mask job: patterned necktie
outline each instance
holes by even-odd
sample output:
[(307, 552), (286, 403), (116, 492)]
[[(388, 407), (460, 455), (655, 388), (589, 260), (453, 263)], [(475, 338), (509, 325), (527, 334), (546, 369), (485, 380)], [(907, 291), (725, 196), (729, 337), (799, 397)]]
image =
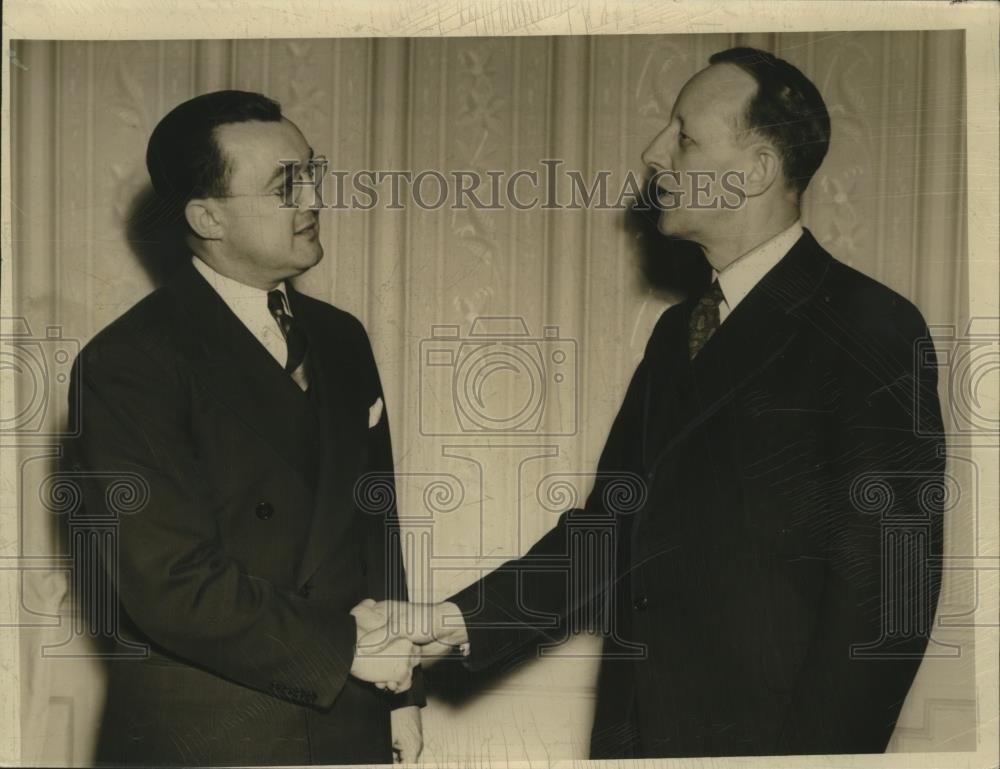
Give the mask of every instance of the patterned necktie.
[(719, 305), (725, 299), (718, 280), (715, 280), (709, 288), (701, 297), (693, 310), (690, 318), (689, 333), (689, 354), (692, 361), (720, 325), (720, 318)]
[(309, 385), (306, 369), (307, 338), (303, 329), (293, 316), (289, 314), (286, 308), (284, 294), (279, 290), (272, 290), (267, 293), (268, 308), (278, 324), (286, 341), (288, 354), (285, 369), (303, 391), (307, 390)]

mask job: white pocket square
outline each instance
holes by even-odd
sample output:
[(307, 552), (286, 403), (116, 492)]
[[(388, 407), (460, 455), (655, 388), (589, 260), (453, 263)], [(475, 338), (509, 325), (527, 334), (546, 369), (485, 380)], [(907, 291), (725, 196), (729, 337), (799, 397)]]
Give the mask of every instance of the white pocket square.
[(368, 427), (371, 428), (375, 427), (381, 419), (384, 406), (382, 398), (378, 397), (376, 401), (370, 406), (369, 411)]

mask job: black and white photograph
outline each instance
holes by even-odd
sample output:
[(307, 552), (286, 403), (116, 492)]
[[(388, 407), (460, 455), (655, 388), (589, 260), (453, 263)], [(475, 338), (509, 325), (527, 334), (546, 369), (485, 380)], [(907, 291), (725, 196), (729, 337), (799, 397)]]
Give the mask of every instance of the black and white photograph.
[(0, 397), (1, 763), (12, 766), (537, 766), (588, 759), (613, 766), (998, 767), (1000, 376), (998, 94), (999, 5), (973, 2), (395, 2), (324, 7), (314, 2), (16, 3), (4, 8)]

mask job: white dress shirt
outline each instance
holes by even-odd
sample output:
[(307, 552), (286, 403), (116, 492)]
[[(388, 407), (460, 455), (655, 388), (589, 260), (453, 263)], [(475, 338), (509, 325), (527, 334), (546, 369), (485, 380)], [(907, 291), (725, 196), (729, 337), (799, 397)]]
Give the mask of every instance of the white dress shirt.
[[(287, 359), (288, 347), (277, 321), (269, 310), (267, 300), (267, 291), (241, 283), (219, 273), (206, 263), (196, 256), (192, 256), (193, 265), (219, 295), (236, 316), (284, 369)], [(285, 283), (283, 281), (278, 287), (285, 297), (286, 312), (291, 315)]]
[(713, 270), (713, 280), (718, 279), (724, 298), (719, 307), (720, 325), (770, 269), (774, 267), (788, 252), (803, 233), (800, 219), (796, 221), (783, 231), (738, 258), (719, 273)]

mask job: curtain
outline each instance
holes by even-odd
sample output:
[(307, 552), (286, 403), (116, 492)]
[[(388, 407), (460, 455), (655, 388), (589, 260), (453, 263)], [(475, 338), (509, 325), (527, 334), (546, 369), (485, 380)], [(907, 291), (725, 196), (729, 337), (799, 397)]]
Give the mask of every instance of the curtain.
[[(913, 300), (935, 330), (939, 351), (968, 332), (965, 197), (964, 40), (962, 31), (901, 32), (562, 37), (68, 42), (14, 41), (11, 75), (15, 316), (52, 362), (42, 375), (20, 377), (18, 395), (29, 437), (17, 451), (22, 576), (21, 647), (24, 761), (41, 764), (88, 763), (103, 693), (100, 666), (72, 618), (72, 594), (58, 512), (45, 496), (66, 424), (66, 362), (91, 336), (154, 288), (160, 278), (157, 254), (140, 227), (150, 188), (143, 159), (150, 130), (171, 107), (199, 93), (226, 88), (260, 91), (276, 99), (334, 170), (545, 171), (544, 159), (592, 179), (606, 169), (614, 186), (630, 172), (642, 177), (641, 151), (666, 123), (679, 88), (714, 52), (737, 44), (764, 47), (800, 67), (821, 90), (833, 121), (831, 150), (804, 198), (803, 222), (835, 256)], [(657, 282), (656, 238), (621, 209), (396, 209), (384, 204), (369, 210), (328, 210), (320, 214), (324, 261), (296, 282), (300, 289), (357, 315), (369, 331), (385, 387), (395, 449), (408, 575), (414, 597), (437, 600), (530, 546), (589, 488), (603, 442), (655, 321), (674, 296)], [(427, 758), (456, 761), (585, 758), (600, 642), (583, 634), (552, 653), (481, 683), (475, 698), (463, 693), (471, 682), (431, 667), (436, 687), (424, 715)], [(894, 750), (964, 749), (974, 746), (975, 707), (969, 614), (976, 603), (974, 574), (948, 571), (935, 639), (891, 745)], [(523, 366), (460, 372), (460, 345), (474, 345), (483, 323), (518, 336)], [(975, 500), (950, 501), (946, 545), (951, 555), (976, 556)], [(948, 472), (958, 486), (975, 479), (968, 455), (952, 447)], [(562, 175), (555, 191), (566, 202), (573, 190)], [(946, 408), (949, 427), (969, 416)]]

